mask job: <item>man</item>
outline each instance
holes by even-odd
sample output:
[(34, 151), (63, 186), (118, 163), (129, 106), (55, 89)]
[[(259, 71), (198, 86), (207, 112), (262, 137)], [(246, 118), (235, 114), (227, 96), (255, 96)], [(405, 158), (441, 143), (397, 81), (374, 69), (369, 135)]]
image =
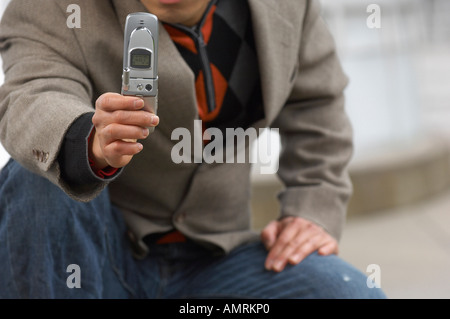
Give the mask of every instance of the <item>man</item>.
[[(76, 1), (81, 10), (81, 28), (67, 28), (67, 9), (74, 1), (39, 1), (13, 0), (4, 15), (0, 33), (0, 50), (4, 61), (5, 83), (0, 90), (0, 133), (2, 143), (13, 158), (0, 173), (0, 231), (2, 272), (0, 282), (2, 297), (47, 298), (174, 298), (197, 297), (276, 298), (383, 298), (381, 290), (367, 288), (365, 276), (336, 256), (351, 187), (346, 168), (352, 153), (351, 129), (344, 111), (343, 93), (347, 80), (340, 67), (331, 38), (320, 16), (317, 1), (233, 0), (180, 0)], [(203, 128), (253, 128), (266, 126), (279, 129), (283, 146), (278, 174), (287, 188), (279, 195), (282, 214), (262, 231), (260, 238), (250, 230), (250, 163), (174, 163), (171, 153), (175, 143), (170, 137), (176, 128), (187, 128), (194, 138), (198, 118), (203, 121)], [(157, 115), (144, 112), (142, 99), (120, 96), (124, 21), (130, 12), (149, 11), (160, 18), (159, 66), (159, 106)], [(79, 270), (78, 277), (70, 277), (72, 269)], [(157, 127), (150, 135), (148, 127)]]

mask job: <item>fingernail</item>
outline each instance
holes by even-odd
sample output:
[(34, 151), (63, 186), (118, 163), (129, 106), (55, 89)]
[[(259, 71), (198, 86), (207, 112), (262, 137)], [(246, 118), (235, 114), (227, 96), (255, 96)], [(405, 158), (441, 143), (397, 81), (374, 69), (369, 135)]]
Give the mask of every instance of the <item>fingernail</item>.
[(149, 134), (149, 129), (145, 128), (144, 130), (143, 128), (143, 134), (146, 138)]
[(273, 264), (273, 260), (268, 260), (266, 263), (266, 267), (264, 267), (268, 270), (271, 270)]
[(137, 147), (138, 145), (138, 150), (141, 151), (142, 151), (143, 147), (143, 145), (139, 143), (138, 143)]
[(135, 100), (134, 103), (134, 107), (137, 108), (142, 108), (144, 105), (144, 101), (141, 99), (137, 99), (139, 100)]
[(299, 263), (301, 256), (299, 255), (295, 255), (291, 257), (290, 258), (291, 263), (297, 264), (298, 263)]
[(151, 122), (152, 125), (157, 125), (159, 122), (159, 117), (157, 116), (153, 116)]
[(281, 261), (277, 261), (274, 265), (273, 267), (275, 271), (281, 271), (282, 267), (282, 263)]

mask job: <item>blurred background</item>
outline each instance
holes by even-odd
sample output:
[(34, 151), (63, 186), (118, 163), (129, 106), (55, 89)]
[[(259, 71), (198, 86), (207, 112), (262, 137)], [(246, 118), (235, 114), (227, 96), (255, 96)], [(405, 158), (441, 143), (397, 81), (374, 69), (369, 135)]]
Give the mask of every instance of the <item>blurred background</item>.
[[(450, 298), (450, 276), (446, 275), (450, 267), (450, 139), (450, 22), (450, 0), (322, 0), (322, 13), (334, 37), (344, 69), (351, 81), (346, 91), (347, 109), (354, 128), (355, 140), (355, 154), (349, 167), (354, 185), (354, 195), (350, 203), (346, 227), (341, 242), (339, 255), (370, 276), (369, 265), (375, 264), (380, 267), (381, 287), (390, 298)], [(254, 229), (260, 229), (270, 220), (277, 217), (279, 209), (276, 195), (282, 186), (275, 175), (261, 175), (256, 163), (253, 176)], [(0, 146), (0, 168), (5, 164), (10, 155)], [(277, 135), (267, 133), (273, 143), (272, 150), (279, 150)], [(9, 1), (0, 0), (0, 16)], [(4, 76), (0, 71), (0, 85)]]
[[(349, 168), (354, 185), (354, 195), (349, 206), (347, 222), (340, 245), (340, 256), (371, 276), (370, 264), (377, 264), (380, 268), (381, 287), (390, 298), (450, 298), (450, 277), (446, 274), (450, 266), (450, 39), (450, 0), (321, 0), (323, 15), (335, 40), (344, 69), (351, 81), (346, 91), (346, 107), (354, 128), (355, 153)], [(261, 175), (255, 171), (254, 180), (253, 205), (255, 209), (254, 226), (259, 229), (277, 215), (278, 203), (274, 199), (281, 186), (275, 176)]]

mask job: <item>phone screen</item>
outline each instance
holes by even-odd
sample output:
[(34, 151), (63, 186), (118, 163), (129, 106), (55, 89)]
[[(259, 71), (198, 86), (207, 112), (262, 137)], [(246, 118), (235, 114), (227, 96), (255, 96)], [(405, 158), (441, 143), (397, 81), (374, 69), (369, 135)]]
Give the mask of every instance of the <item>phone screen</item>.
[(136, 49), (131, 52), (131, 61), (130, 66), (133, 68), (137, 68), (146, 69), (150, 68), (151, 64), (151, 52), (144, 50), (140, 49)]

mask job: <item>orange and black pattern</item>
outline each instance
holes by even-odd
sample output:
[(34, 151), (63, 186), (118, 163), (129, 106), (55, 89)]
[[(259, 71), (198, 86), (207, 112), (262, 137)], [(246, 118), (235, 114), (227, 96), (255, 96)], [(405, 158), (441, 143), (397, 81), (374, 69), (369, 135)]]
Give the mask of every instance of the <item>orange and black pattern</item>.
[(180, 25), (164, 24), (166, 29), (170, 35), (180, 53), (192, 70), (195, 76), (195, 85), (199, 117), (203, 122), (204, 128), (215, 127), (223, 131), (227, 128), (246, 128), (264, 116), (263, 112), (257, 58), (254, 43), (250, 11), (246, 0), (221, 0), (211, 2), (209, 7), (199, 24), (192, 28)]

